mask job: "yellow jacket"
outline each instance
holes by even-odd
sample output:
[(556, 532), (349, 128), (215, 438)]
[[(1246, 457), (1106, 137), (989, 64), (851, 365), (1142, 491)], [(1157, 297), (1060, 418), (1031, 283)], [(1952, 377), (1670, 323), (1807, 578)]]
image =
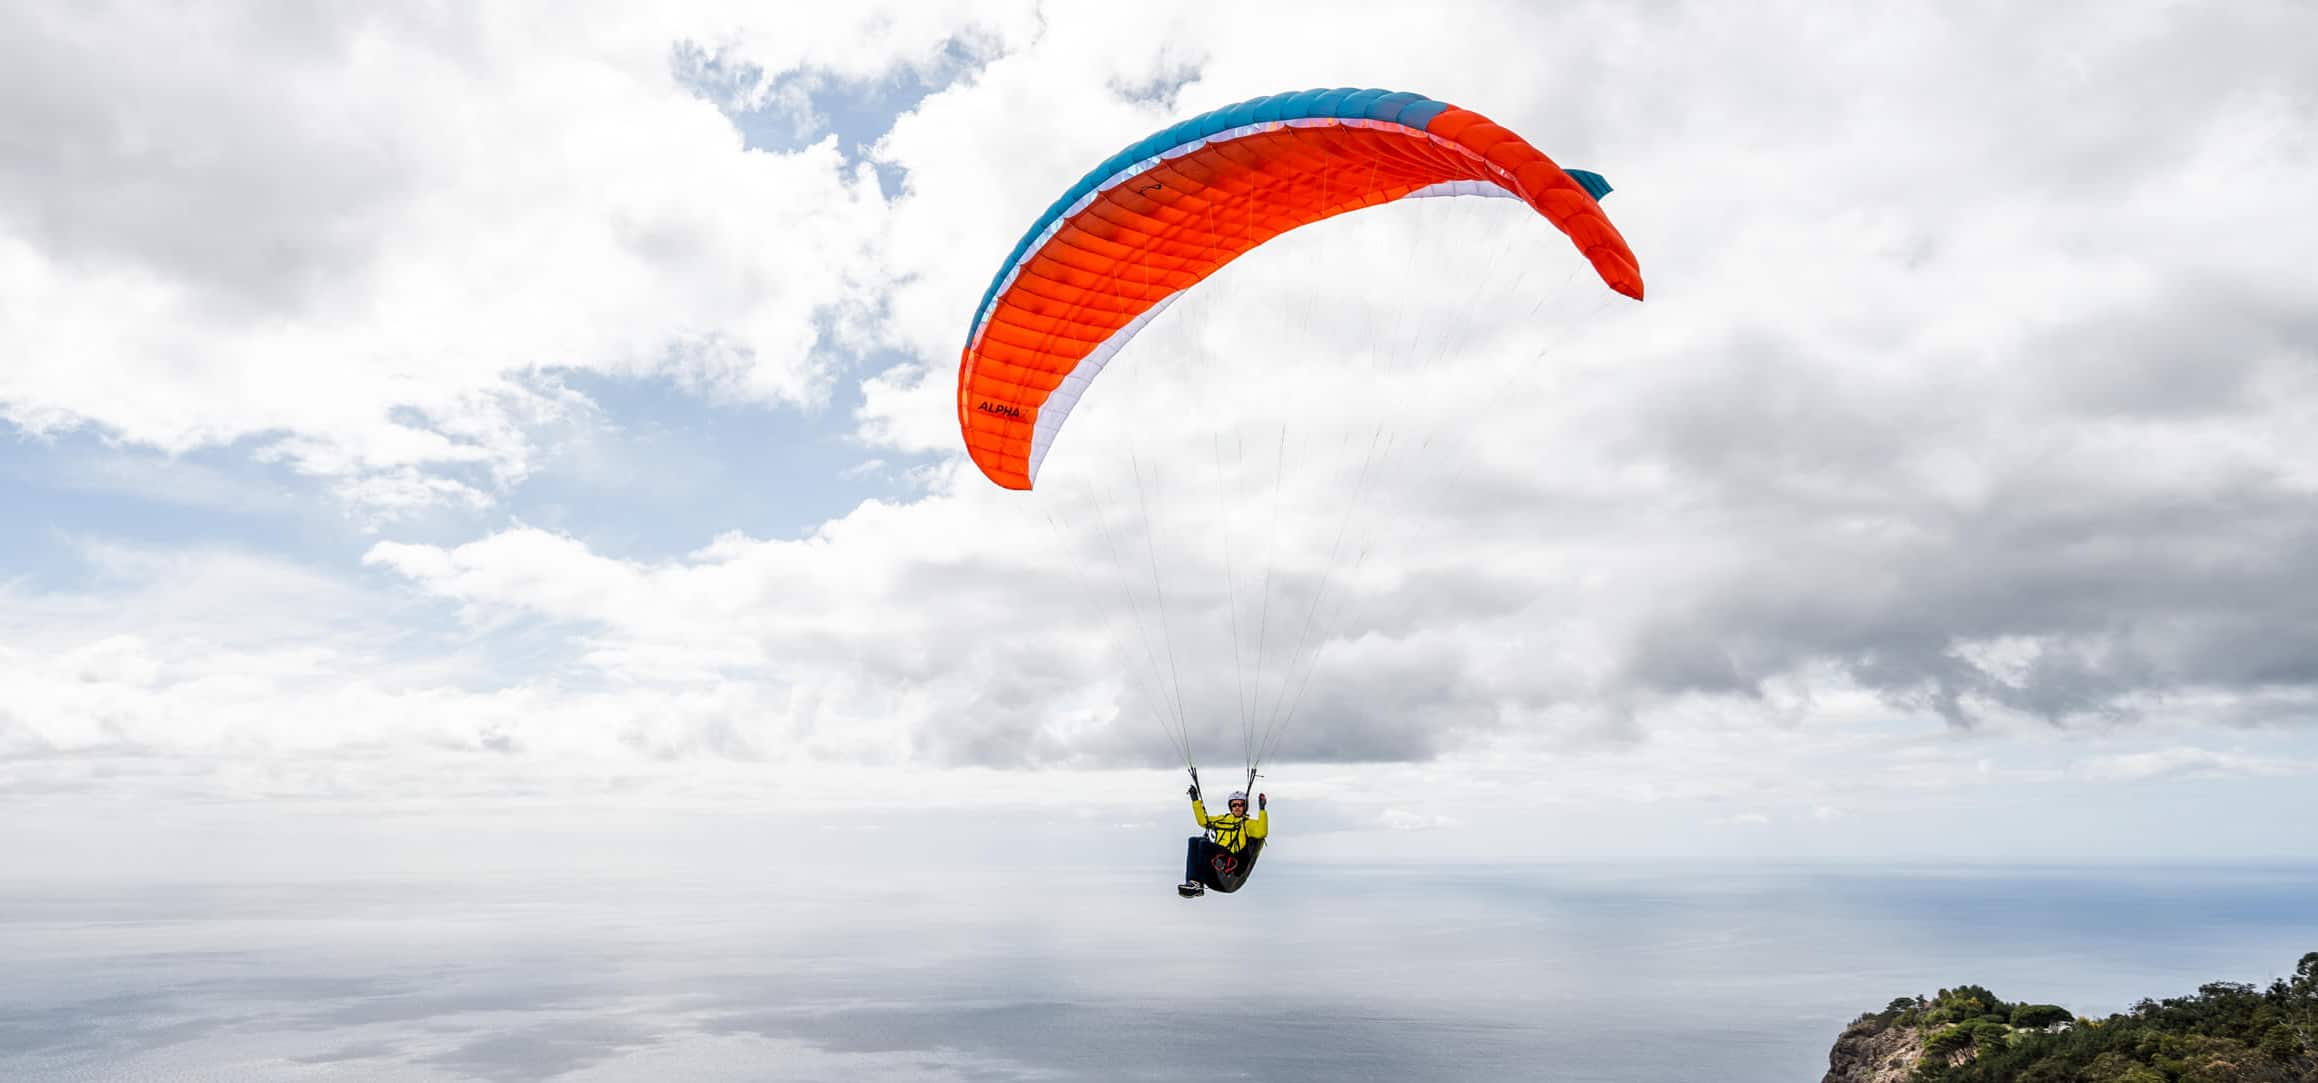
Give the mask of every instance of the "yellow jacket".
[(1253, 818), (1229, 813), (1210, 817), (1199, 799), (1193, 798), (1192, 808), (1197, 825), (1206, 829), (1210, 838), (1220, 847), (1235, 854), (1244, 848), (1249, 839), (1264, 839), (1268, 833), (1268, 810), (1259, 810)]

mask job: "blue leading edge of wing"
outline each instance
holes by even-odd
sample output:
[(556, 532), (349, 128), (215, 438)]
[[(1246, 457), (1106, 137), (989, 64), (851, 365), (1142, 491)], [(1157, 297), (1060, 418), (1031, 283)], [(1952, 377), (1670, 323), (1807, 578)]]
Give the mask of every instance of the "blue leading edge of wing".
[(1418, 94), (1377, 89), (1334, 88), (1276, 94), (1234, 104), (1177, 123), (1144, 138), (1104, 160), (1053, 202), (1025, 233), (1003, 263), (976, 308), (968, 339), (979, 329), (1003, 283), (1037, 239), (1077, 201), (1126, 168), (1174, 148), (1242, 126), (1318, 117), (1373, 120), (1395, 123), (1420, 130), (1450, 106)]

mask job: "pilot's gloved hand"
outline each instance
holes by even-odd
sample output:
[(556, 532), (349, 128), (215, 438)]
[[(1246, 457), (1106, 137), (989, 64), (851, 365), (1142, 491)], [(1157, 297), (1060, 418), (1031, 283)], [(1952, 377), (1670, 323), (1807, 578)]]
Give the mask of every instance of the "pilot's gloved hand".
[(1260, 811), (1267, 807), (1267, 799), (1264, 793), (1257, 794), (1257, 804)]

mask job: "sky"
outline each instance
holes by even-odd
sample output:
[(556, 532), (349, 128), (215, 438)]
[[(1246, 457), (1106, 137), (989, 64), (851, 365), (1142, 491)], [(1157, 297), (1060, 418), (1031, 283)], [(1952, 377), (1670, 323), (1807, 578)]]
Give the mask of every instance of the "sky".
[[(1167, 847), (1182, 830), (1177, 724), (1216, 780), (1238, 769), (1244, 727), (1279, 721), (1264, 783), (1300, 853), (1323, 860), (1587, 857), (2308, 858), (2318, 748), (2318, 236), (2318, 14), (2305, 4), (1433, 5), (892, 4), (508, 4), (479, 9), (10, 4), (0, 9), (0, 815), (12, 852), (59, 874), (301, 861), (340, 867), (345, 824), (390, 850), (418, 838), (659, 831), (703, 817), (843, 824), (879, 856), (981, 853), (975, 826), (1037, 815), (1073, 844)], [(1609, 295), (1554, 229), (1511, 200), (1436, 200), (1363, 212), (1284, 237), (1195, 289), (1120, 356), (1058, 442), (1039, 493), (1001, 492), (964, 460), (954, 411), (957, 356), (980, 294), (1038, 212), (1100, 159), (1166, 124), (1257, 95), (1324, 85), (1407, 89), (1481, 112), (1616, 186), (1603, 205), (1640, 257), (1648, 300)]]

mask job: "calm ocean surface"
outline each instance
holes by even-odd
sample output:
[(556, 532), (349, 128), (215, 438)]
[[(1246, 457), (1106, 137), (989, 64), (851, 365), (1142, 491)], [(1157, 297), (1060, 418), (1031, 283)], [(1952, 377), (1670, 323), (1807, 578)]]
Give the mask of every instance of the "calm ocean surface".
[(1240, 896), (1183, 902), (1161, 876), (1071, 870), (818, 883), (794, 870), (689, 882), (525, 877), (284, 885), (64, 886), (0, 882), (0, 1080), (146, 1080), (1315, 1080), (1816, 1081), (1840, 1026), (1893, 997), (1966, 982), (2096, 1015), (2215, 979), (2266, 981), (2318, 946), (2318, 867), (1800, 867), (1559, 865), (1359, 868), (1278, 862)]

